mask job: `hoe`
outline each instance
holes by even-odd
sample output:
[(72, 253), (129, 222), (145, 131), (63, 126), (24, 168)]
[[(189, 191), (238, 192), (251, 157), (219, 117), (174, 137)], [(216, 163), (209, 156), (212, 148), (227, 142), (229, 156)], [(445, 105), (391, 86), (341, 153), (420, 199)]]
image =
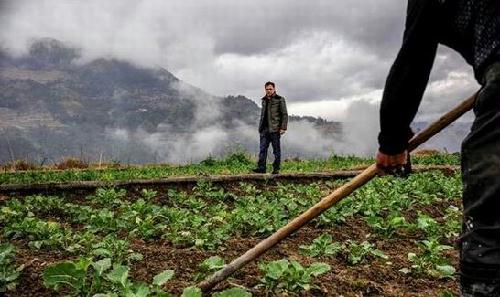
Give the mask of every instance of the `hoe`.
[[(349, 195), (358, 188), (362, 186), (376, 176), (378, 171), (376, 165), (373, 164), (351, 180), (335, 190), (316, 204), (281, 228), (236, 259), (222, 269), (216, 272), (197, 285), (203, 292), (209, 292), (215, 285), (224, 280), (232, 274), (270, 249), (294, 232), (302, 227), (341, 200)], [(416, 135), (410, 140), (408, 150), (410, 152), (446, 127), (472, 108), (474, 104), (477, 93), (476, 93), (449, 112), (444, 115), (438, 120)]]

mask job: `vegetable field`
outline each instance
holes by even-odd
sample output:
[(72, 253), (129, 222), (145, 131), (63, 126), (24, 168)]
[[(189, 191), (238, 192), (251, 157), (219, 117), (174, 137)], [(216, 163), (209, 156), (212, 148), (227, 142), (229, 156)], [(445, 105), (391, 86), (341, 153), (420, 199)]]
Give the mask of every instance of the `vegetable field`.
[[(190, 188), (165, 187), (124, 189), (116, 188), (100, 188), (92, 193), (65, 193), (50, 196), (41, 194), (25, 196), (16, 194), (0, 196), (0, 291), (7, 296), (201, 296), (196, 284), (237, 257), (311, 206), (346, 180), (333, 180), (308, 183), (267, 182), (235, 182), (217, 185), (202, 180)], [(217, 286), (210, 296), (455, 296), (458, 289), (457, 275), (458, 253), (454, 245), (461, 228), (461, 177), (459, 171), (448, 175), (437, 170), (413, 174), (407, 178), (387, 177), (376, 178), (260, 258)], [(1, 176), (1, 180), (19, 184), (48, 179), (26, 172)], [(447, 157), (431, 159), (420, 158), (420, 164), (449, 164)], [(307, 162), (297, 162), (285, 170), (294, 171), (308, 171)], [(243, 171), (251, 163), (240, 162), (241, 169), (227, 169), (231, 172)], [(348, 166), (363, 164), (341, 160)], [(199, 166), (223, 166), (216, 162)], [(94, 181), (103, 172), (94, 172)]]
[[(164, 164), (138, 166), (118, 165), (112, 164), (98, 169), (90, 164), (84, 164), (89, 168), (70, 168), (66, 170), (56, 170), (52, 167), (35, 167), (35, 170), (12, 171), (11, 167), (17, 166), (0, 166), (0, 184), (28, 184), (51, 183), (81, 181), (120, 181), (138, 179), (150, 179), (181, 176), (202, 176), (219, 174), (228, 175), (247, 173), (255, 166), (257, 160), (253, 160), (244, 152), (235, 152), (221, 160), (210, 157), (198, 163), (183, 166)], [(350, 156), (339, 156), (333, 155), (327, 159), (315, 159), (311, 160), (289, 159), (284, 161), (281, 168), (281, 173), (329, 172), (342, 169), (369, 165), (373, 163), (373, 159)], [(460, 156), (456, 154), (433, 154), (421, 156), (414, 156), (413, 163), (419, 165), (460, 165)], [(270, 164), (267, 171), (271, 171)]]

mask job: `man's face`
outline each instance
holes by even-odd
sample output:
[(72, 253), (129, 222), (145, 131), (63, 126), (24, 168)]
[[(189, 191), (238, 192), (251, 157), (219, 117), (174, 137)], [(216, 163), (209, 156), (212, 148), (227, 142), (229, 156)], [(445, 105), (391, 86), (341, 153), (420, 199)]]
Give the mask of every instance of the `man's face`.
[(272, 97), (270, 96), (274, 95), (275, 91), (275, 88), (271, 85), (269, 85), (265, 87), (266, 95), (268, 97)]

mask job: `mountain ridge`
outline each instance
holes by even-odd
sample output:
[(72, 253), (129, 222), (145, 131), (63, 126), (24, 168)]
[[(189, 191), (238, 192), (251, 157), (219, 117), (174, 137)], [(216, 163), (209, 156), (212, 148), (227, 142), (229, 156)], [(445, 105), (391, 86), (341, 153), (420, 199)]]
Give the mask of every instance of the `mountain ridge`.
[[(188, 135), (196, 133), (209, 127), (223, 131), (231, 138), (239, 128), (256, 129), (260, 108), (255, 102), (241, 95), (221, 97), (214, 96), (181, 80), (164, 68), (150, 68), (140, 67), (129, 62), (112, 58), (100, 58), (84, 63), (74, 63), (82, 56), (79, 49), (68, 47), (58, 40), (46, 38), (33, 42), (26, 56), (12, 57), (0, 50), (0, 132), (7, 141), (0, 143), (0, 162), (9, 161), (12, 157), (11, 151), (16, 151), (16, 158), (48, 158), (54, 161), (66, 155), (76, 155), (86, 149), (88, 155), (95, 156), (106, 150), (107, 155), (117, 154), (121, 160), (126, 147), (132, 151), (127, 158), (139, 163), (151, 161), (151, 157), (158, 154), (156, 144), (154, 149), (145, 147), (139, 139), (129, 140), (142, 137), (146, 139), (163, 132), (162, 139)], [(290, 116), (290, 121), (303, 121), (332, 130), (340, 130), (339, 124), (312, 117)], [(125, 132), (128, 139), (127, 144), (117, 144), (115, 137)], [(250, 140), (244, 139), (245, 147), (251, 147)], [(121, 146), (120, 149), (109, 149), (114, 146)]]

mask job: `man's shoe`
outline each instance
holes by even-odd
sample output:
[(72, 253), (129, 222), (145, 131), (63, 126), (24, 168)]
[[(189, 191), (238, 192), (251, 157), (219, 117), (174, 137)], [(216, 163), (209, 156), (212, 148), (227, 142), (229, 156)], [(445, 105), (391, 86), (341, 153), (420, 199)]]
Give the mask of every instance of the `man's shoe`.
[(252, 172), (262, 174), (266, 173), (266, 171), (258, 168), (254, 169), (252, 169)]
[(279, 170), (273, 170), (272, 173), (274, 175), (279, 174)]

